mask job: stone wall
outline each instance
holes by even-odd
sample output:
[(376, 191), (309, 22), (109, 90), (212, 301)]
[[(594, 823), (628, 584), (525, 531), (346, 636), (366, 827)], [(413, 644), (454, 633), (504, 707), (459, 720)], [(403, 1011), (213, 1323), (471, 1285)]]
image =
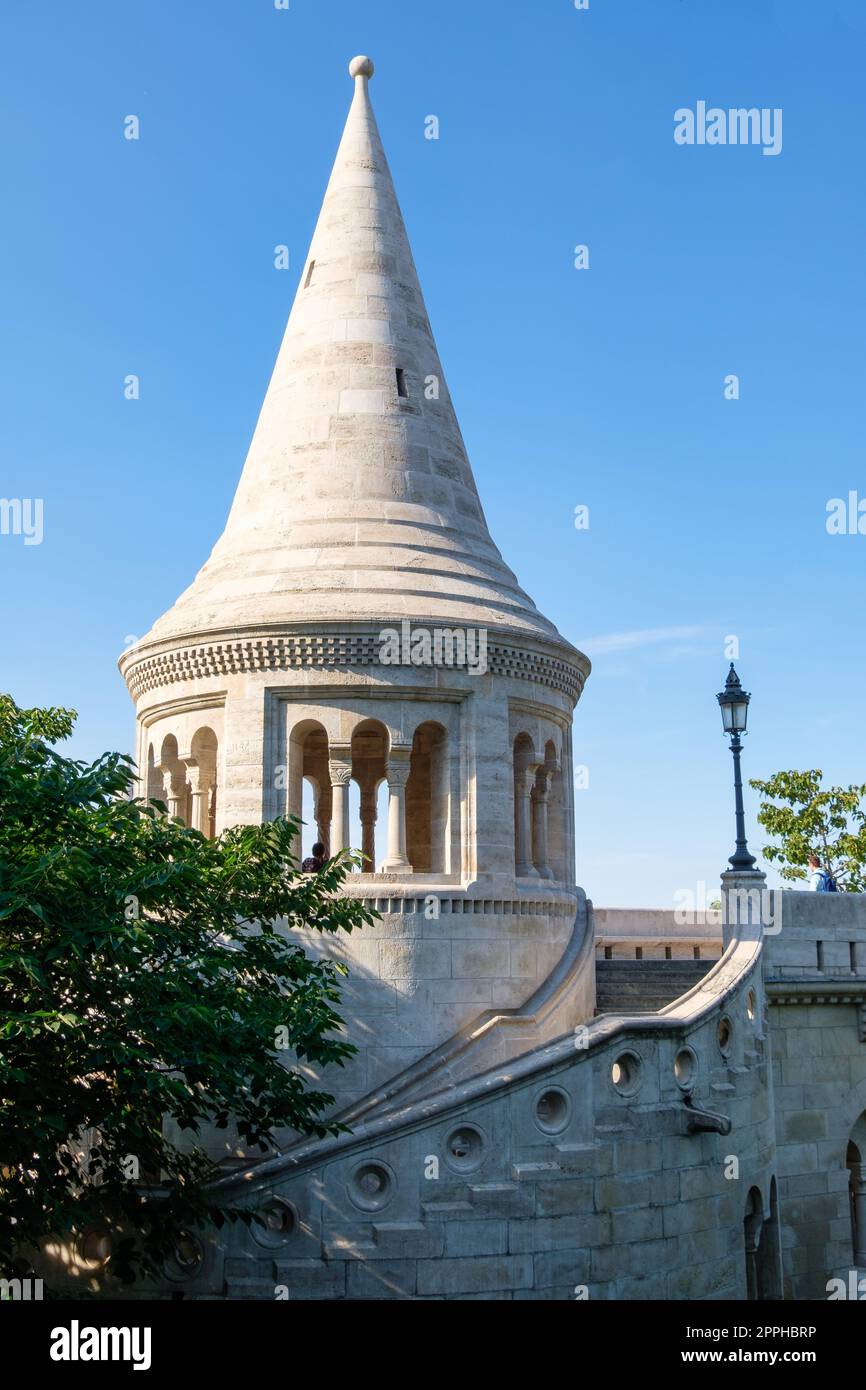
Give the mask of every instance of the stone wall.
[(230, 1246), (208, 1245), (196, 1276), (174, 1281), (192, 1296), (409, 1299), (746, 1298), (747, 1284), (744, 1221), (756, 1199), (764, 1222), (760, 1268), (766, 1281), (774, 1269), (772, 1215), (775, 1165), (772, 1089), (762, 1004), (760, 941), (743, 931), (696, 989), (660, 1014), (629, 1020), (607, 1017), (509, 1063), (403, 1105), (386, 1103), (337, 1140), (311, 1142), (225, 1181), (226, 1192), (264, 1213), (270, 1228), (231, 1231)]
[[(856, 1163), (861, 1235), (852, 1229), (852, 1155), (866, 1150), (866, 895), (774, 894), (769, 932), (743, 907), (727, 923), (725, 953), (693, 989), (654, 1015), (599, 1017), (535, 1046), (509, 1028), (521, 1014), (493, 1016), (472, 1034), (461, 1035), (358, 1107), (349, 1135), (304, 1143), (220, 1180), (220, 1196), (258, 1211), (266, 1225), (233, 1226), (200, 1243), (198, 1258), (168, 1268), (156, 1295), (194, 1298), (487, 1300), (827, 1298), (830, 1279), (848, 1280), (866, 1231), (861, 1162)], [(563, 983), (537, 1009), (574, 1006)], [(591, 924), (580, 949), (592, 959)], [(547, 1028), (565, 1015), (548, 1012)]]
[(850, 1175), (846, 1160), (849, 1142), (857, 1139), (866, 1158), (864, 1126), (866, 1114), (866, 895), (785, 892), (780, 933), (767, 939), (765, 968), (773, 1052), (786, 1296), (801, 1299), (827, 1298), (829, 1279), (846, 1276), (855, 1267), (850, 1199)]
[[(587, 929), (584, 895), (550, 886), (534, 892), (495, 898), (432, 885), (390, 885), (372, 882), (368, 885), (349, 885), (348, 892), (367, 901), (381, 915), (374, 926), (341, 938), (301, 932), (295, 934), (309, 954), (345, 961), (351, 974), (341, 989), (341, 1012), (348, 1040), (358, 1048), (358, 1055), (344, 1066), (328, 1068), (319, 1079), (335, 1095), (337, 1110), (379, 1089), (486, 1012), (518, 1010), (553, 971), (576, 932), (579, 944)], [(590, 1017), (594, 1001), (590, 981), (578, 1014), (569, 1023)], [(542, 1039), (523, 1039), (523, 1050)], [(589, 959), (584, 966), (591, 978), (593, 964)], [(438, 915), (428, 916), (432, 902)]]
[(721, 912), (709, 910), (702, 914), (693, 912), (694, 921), (683, 923), (677, 921), (678, 913), (671, 909), (637, 909), (596, 908), (594, 914), (597, 955), (607, 959), (715, 959), (721, 955), (722, 945)]

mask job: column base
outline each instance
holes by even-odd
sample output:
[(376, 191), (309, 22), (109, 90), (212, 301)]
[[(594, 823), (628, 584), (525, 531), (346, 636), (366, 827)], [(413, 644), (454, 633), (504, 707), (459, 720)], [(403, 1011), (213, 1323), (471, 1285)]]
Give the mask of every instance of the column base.
[(385, 860), (381, 866), (381, 872), (387, 874), (412, 874), (414, 871), (411, 863), (407, 860)]

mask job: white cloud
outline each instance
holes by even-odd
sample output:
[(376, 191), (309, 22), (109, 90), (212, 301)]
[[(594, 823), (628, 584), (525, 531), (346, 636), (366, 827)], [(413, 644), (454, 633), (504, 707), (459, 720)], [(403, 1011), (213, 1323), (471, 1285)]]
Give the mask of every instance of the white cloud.
[(631, 650), (653, 645), (706, 637), (709, 629), (698, 626), (682, 626), (639, 630), (609, 634), (579, 642), (576, 645), (591, 658), (601, 654)]

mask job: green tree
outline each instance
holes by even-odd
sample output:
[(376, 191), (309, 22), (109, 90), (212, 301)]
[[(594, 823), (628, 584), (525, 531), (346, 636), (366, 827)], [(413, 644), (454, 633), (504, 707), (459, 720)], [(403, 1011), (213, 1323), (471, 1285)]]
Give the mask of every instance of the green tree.
[(802, 880), (808, 876), (807, 860), (811, 853), (816, 854), (824, 868), (836, 878), (840, 891), (866, 892), (866, 784), (822, 789), (823, 774), (820, 770), (779, 772), (767, 780), (752, 779), (749, 785), (769, 799), (761, 802), (757, 821), (779, 841), (763, 849), (765, 859), (780, 866), (779, 872), (785, 880)]
[(340, 1064), (355, 1051), (340, 1034), (338, 964), (309, 959), (290, 931), (301, 926), (329, 933), (348, 932), (375, 921), (375, 913), (338, 892), (352, 857), (331, 861), (320, 874), (301, 875), (292, 856), (298, 823), (287, 820), (231, 829), (212, 841), (130, 795), (133, 769), (128, 757), (108, 752), (91, 765), (63, 758), (51, 745), (69, 735), (76, 715), (64, 709), (20, 710), (8, 696), (0, 696), (0, 1275), (6, 1274), (22, 1248), (32, 1253), (45, 1238), (74, 1236), (92, 1228), (117, 1234), (109, 1269), (122, 1280), (157, 1271), (190, 1229), (251, 1216), (218, 1204), (207, 1186), (215, 1171), (200, 1141), (205, 1126), (234, 1127), (247, 1150), (272, 1153), (280, 1129), (323, 1135), (341, 1128), (321, 1118), (333, 1097), (306, 1084), (294, 1062)]

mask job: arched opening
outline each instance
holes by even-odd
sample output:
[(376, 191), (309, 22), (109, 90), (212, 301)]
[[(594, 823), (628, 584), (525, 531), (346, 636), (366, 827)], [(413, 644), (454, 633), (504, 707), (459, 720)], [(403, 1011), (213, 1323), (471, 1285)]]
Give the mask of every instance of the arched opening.
[(188, 795), (188, 823), (194, 828), (211, 838), (216, 834), (218, 744), (216, 735), (210, 727), (202, 727), (194, 733), (190, 747), (190, 757), (187, 761)]
[(515, 861), (515, 873), (517, 877), (538, 877), (533, 861), (533, 794), (538, 761), (532, 738), (526, 732), (516, 735), (513, 747), (514, 829)]
[[(350, 787), (350, 832), (353, 846), (360, 849), (364, 858), (362, 872), (375, 873), (377, 865), (376, 840), (380, 812), (379, 790), (387, 776), (388, 732), (380, 722), (373, 720), (363, 720), (354, 730), (351, 742), (352, 781), (357, 787), (357, 793)], [(353, 820), (352, 813), (353, 801), (356, 808), (357, 820)]]
[(160, 766), (162, 767), (178, 760), (178, 745), (176, 737), (172, 734), (166, 734), (163, 739), (160, 752)]
[[(349, 783), (348, 791), (349, 803), (349, 844), (355, 850), (360, 849), (363, 837), (361, 815), (361, 802), (362, 796), (359, 783), (353, 776)], [(361, 867), (361, 871), (372, 872), (374, 867), (365, 863)], [(353, 872), (359, 872), (358, 865), (353, 865)]]
[(545, 745), (543, 762), (537, 767), (531, 795), (532, 829), (532, 863), (539, 877), (543, 879), (555, 879), (557, 875), (551, 863), (552, 803), (553, 780), (559, 766), (555, 744), (550, 740)]
[(326, 853), (330, 853), (330, 837), (332, 802), (328, 736), (323, 726), (317, 721), (308, 719), (300, 722), (292, 731), (289, 740), (289, 757), (287, 799), (287, 814), (305, 822), (301, 829), (300, 844), (297, 850), (299, 862), (311, 852), (313, 843), (320, 841), (325, 845)]
[(384, 777), (378, 786), (375, 799), (376, 805), (374, 871), (380, 871), (379, 866), (384, 862), (387, 852), (387, 839), (389, 804), (389, 789), (387, 781)]
[(319, 841), (319, 832), (315, 817), (316, 813), (317, 789), (316, 785), (311, 778), (303, 778), (302, 786), (301, 817), (303, 821), (300, 837), (300, 843), (296, 846), (296, 850), (299, 862), (312, 855), (313, 845)]
[(780, 1227), (778, 1193), (776, 1179), (772, 1177), (770, 1187), (770, 1217), (763, 1221), (757, 1253), (757, 1298), (763, 1301), (781, 1300), (783, 1296), (782, 1277), (781, 1234)]
[[(849, 1175), (849, 1203), (853, 1264), (858, 1269), (866, 1269), (866, 1166), (862, 1157), (863, 1147), (852, 1139), (847, 1145), (846, 1164)], [(855, 1127), (855, 1133), (866, 1129), (866, 1113)]]
[(185, 765), (180, 761), (177, 739), (172, 733), (164, 737), (161, 748), (158, 768), (163, 781), (163, 791), (161, 799), (167, 807), (169, 818), (182, 820), (189, 825), (190, 791), (187, 781)]
[(447, 731), (437, 723), (430, 721), (422, 724), (415, 730), (410, 759), (410, 769), (406, 791), (407, 853), (415, 873), (447, 873), (450, 815), (448, 744)]
[(156, 761), (156, 757), (153, 742), (148, 747), (146, 771), (145, 776), (145, 795), (150, 802), (164, 802), (164, 789), (162, 776)]
[(763, 1205), (760, 1190), (754, 1186), (748, 1194), (744, 1219), (744, 1236), (746, 1271), (746, 1296), (749, 1301), (757, 1301), (759, 1297), (759, 1283), (758, 1252), (763, 1224)]
[(568, 838), (567, 831), (567, 815), (562, 756), (553, 740), (548, 740), (545, 746), (545, 761), (544, 765), (547, 783), (547, 826), (548, 852), (547, 863), (550, 869), (550, 876), (557, 882), (568, 882), (567, 851)]

